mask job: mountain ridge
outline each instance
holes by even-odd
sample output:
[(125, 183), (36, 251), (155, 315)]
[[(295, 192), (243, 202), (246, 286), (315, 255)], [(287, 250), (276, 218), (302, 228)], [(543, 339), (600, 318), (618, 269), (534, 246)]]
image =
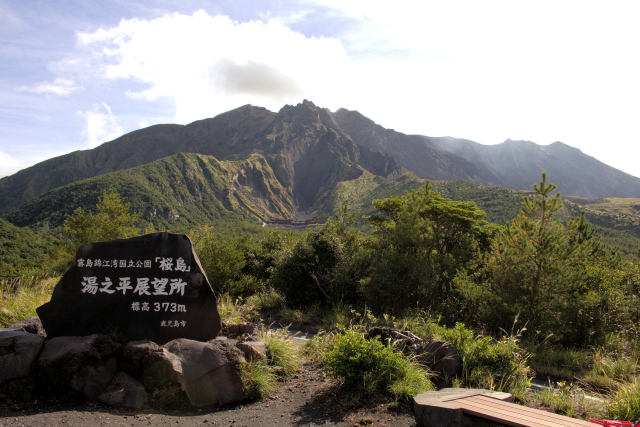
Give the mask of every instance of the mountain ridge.
[(306, 100), (297, 105), (285, 105), (277, 114), (261, 107), (246, 105), (210, 118), (196, 121), (187, 125), (161, 124), (131, 132), (90, 150), (78, 151), (44, 161), (0, 180), (0, 213), (4, 216), (51, 190), (81, 180), (142, 165), (179, 153), (196, 153), (213, 156), (220, 161), (240, 161), (255, 153), (262, 155), (280, 184), (289, 191), (296, 211), (310, 214), (323, 208), (337, 183), (355, 178), (365, 170), (384, 177), (412, 174), (421, 178), (441, 180), (460, 180), (515, 189), (529, 189), (532, 182), (536, 182), (541, 171), (546, 171), (552, 181), (557, 184), (564, 194), (589, 198), (612, 197), (640, 197), (640, 180), (606, 165), (574, 148), (562, 143), (541, 146), (534, 143), (508, 140), (495, 146), (486, 146), (464, 139), (410, 135), (384, 128), (356, 111), (342, 109), (332, 112)]

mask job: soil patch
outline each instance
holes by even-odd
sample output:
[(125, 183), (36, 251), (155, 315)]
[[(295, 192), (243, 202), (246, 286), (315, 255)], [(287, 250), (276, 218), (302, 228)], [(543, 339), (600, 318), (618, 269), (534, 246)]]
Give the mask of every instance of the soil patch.
[(315, 364), (305, 363), (300, 371), (282, 383), (273, 396), (267, 399), (215, 410), (177, 411), (159, 411), (155, 410), (129, 411), (110, 408), (99, 404), (88, 404), (76, 405), (55, 401), (35, 402), (28, 404), (12, 404), (6, 402), (0, 405), (0, 426), (49, 426), (56, 425), (79, 426), (179, 425), (272, 426), (306, 426), (310, 425), (347, 426), (414, 426), (415, 422), (411, 409), (407, 406), (402, 406), (396, 410), (389, 409), (390, 401), (381, 396), (369, 399), (365, 404), (352, 402), (336, 381), (325, 379), (322, 370)]

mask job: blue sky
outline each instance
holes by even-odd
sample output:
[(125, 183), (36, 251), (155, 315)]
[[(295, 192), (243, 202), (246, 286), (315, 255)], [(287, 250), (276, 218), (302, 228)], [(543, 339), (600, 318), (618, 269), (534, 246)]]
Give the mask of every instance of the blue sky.
[(384, 126), (406, 133), (467, 138), (488, 145), (509, 139), (526, 139), (545, 145), (560, 140), (628, 173), (640, 177), (640, 53), (640, 28), (637, 24), (640, 8), (635, 1), (564, 1), (462, 0), (440, 1), (314, 0), (292, 1), (64, 1), (0, 0), (0, 177), (50, 157), (99, 145), (124, 133), (156, 123), (185, 123), (212, 116), (248, 103), (278, 111), (284, 104), (294, 104), (306, 99), (332, 110), (342, 107), (357, 110)]

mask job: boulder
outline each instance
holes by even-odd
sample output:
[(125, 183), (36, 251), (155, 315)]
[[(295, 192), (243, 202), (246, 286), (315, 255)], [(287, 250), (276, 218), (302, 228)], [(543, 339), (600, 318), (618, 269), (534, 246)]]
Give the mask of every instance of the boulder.
[(430, 367), (431, 371), (436, 373), (440, 376), (446, 378), (451, 378), (457, 375), (461, 371), (462, 362), (454, 345), (447, 342), (435, 340), (426, 340), (412, 351), (416, 356), (416, 360), (421, 364)]
[(150, 399), (153, 405), (162, 408), (188, 408), (190, 405), (189, 399), (182, 385), (183, 370), (181, 361), (178, 356), (174, 355), (165, 348), (161, 348), (160, 351), (149, 352), (145, 359), (142, 380), (144, 387), (150, 395)]
[(185, 235), (162, 232), (129, 238), (83, 245), (78, 249), (74, 263), (55, 286), (50, 300), (36, 310), (49, 337), (68, 336), (82, 336), (96, 333), (113, 335), (123, 342), (146, 339), (162, 344), (177, 338), (186, 338), (205, 341), (217, 337), (221, 324), (216, 303), (216, 296), (202, 268), (189, 239)]
[(42, 348), (44, 339), (39, 335), (27, 332), (17, 329), (0, 329), (0, 385), (8, 380), (16, 378), (27, 377), (30, 375), (32, 366)]
[(22, 321), (16, 323), (10, 326), (11, 329), (18, 328), (30, 333), (36, 334), (46, 339), (46, 333), (38, 316), (34, 316), (29, 318)]
[(268, 349), (265, 343), (260, 341), (244, 341), (236, 344), (236, 347), (240, 349), (244, 353), (244, 357), (248, 360), (263, 360), (267, 358), (268, 353)]
[(177, 339), (165, 344), (161, 353), (155, 353), (144, 369), (143, 382), (155, 403), (168, 407), (216, 407), (240, 401), (244, 399), (244, 388), (239, 372), (238, 366), (244, 359), (242, 352), (236, 347), (234, 340), (218, 339), (202, 342), (185, 339)]
[(104, 392), (97, 396), (97, 400), (108, 405), (115, 407), (121, 407), (139, 410), (148, 407), (149, 403), (148, 395), (144, 387), (141, 383), (124, 372), (118, 372)]
[(79, 336), (57, 337), (46, 341), (37, 363), (39, 370), (39, 381), (43, 388), (54, 393), (63, 393), (70, 389), (80, 393), (86, 398), (93, 399), (99, 395), (111, 382), (117, 370), (117, 355), (122, 346), (106, 335), (93, 334), (88, 336)]
[(431, 371), (437, 374), (441, 377), (452, 377), (459, 373), (462, 363), (460, 358), (454, 345), (450, 343), (431, 339), (425, 341), (409, 331), (386, 327), (373, 327), (366, 334), (367, 338), (376, 338), (386, 344), (394, 345), (404, 353), (408, 355), (416, 356), (418, 363), (428, 367)]
[(257, 332), (257, 328), (255, 324), (248, 322), (243, 322), (239, 323), (229, 324), (224, 323), (221, 330), (221, 334), (227, 337), (232, 338), (240, 338), (250, 336), (254, 336)]
[(158, 353), (162, 353), (162, 348), (154, 342), (146, 340), (140, 340), (136, 341), (131, 341), (125, 345), (122, 351), (119, 362), (120, 369), (127, 373), (135, 378), (142, 378), (144, 367), (150, 360), (153, 360)]

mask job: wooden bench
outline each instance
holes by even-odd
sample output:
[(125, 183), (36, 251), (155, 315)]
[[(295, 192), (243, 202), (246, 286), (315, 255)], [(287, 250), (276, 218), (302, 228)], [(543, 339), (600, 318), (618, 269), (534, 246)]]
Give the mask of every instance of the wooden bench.
[(515, 404), (509, 402), (511, 396), (505, 393), (498, 393), (482, 390), (448, 389), (441, 392), (428, 392), (414, 397), (414, 411), (418, 426), (464, 426), (495, 425), (540, 427), (571, 426), (588, 426), (595, 427), (597, 424)]

